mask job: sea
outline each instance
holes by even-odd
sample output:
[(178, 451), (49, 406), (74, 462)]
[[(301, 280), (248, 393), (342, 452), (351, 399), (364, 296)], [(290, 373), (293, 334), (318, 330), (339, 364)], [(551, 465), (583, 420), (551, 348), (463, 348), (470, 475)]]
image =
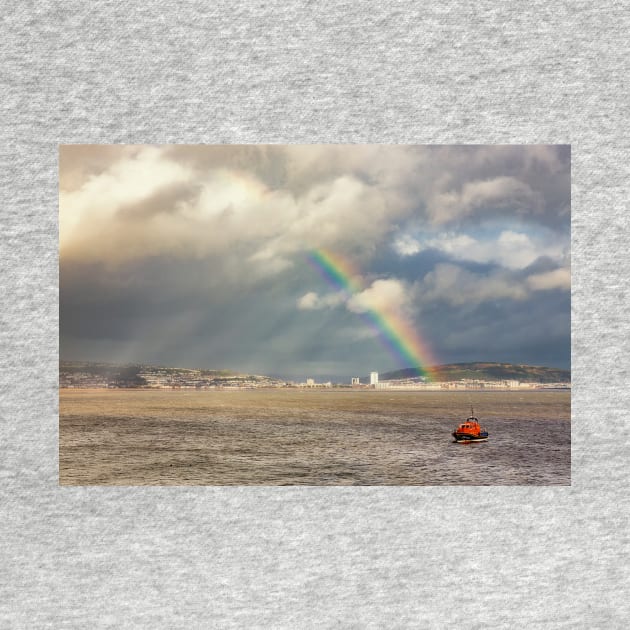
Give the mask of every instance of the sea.
[[(254, 390), (83, 390), (61, 389), (60, 393), (59, 442), (59, 479), (61, 485), (208, 485), (317, 486), (570, 485), (571, 467), (570, 392), (565, 390), (483, 391), (426, 391), (266, 389)], [(454, 444), (451, 433), (470, 413), (471, 406), (489, 435), (488, 443)]]

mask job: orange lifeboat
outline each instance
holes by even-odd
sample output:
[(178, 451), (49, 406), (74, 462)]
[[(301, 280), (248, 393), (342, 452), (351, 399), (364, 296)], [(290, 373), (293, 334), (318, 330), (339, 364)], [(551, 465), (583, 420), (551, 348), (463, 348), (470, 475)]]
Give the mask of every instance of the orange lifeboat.
[(472, 408), (471, 409), (471, 415), (467, 418), (465, 422), (461, 423), (452, 434), (456, 443), (484, 442), (488, 440), (488, 432), (480, 426), (478, 419), (474, 415)]

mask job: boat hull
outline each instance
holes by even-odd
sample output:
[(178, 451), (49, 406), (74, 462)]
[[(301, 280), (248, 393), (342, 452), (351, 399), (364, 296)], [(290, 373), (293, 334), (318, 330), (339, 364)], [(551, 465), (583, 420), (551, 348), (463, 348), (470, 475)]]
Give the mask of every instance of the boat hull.
[(454, 441), (457, 443), (485, 442), (488, 441), (488, 433), (483, 433), (479, 435), (470, 435), (457, 433), (453, 432)]

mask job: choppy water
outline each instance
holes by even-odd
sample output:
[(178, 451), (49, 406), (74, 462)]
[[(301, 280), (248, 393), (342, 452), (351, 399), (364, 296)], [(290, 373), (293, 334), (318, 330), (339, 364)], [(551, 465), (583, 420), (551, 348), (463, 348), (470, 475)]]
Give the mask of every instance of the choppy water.
[[(570, 394), (566, 392), (420, 392), (267, 390), (263, 391), (224, 391), (60, 390), (60, 484), (80, 485), (530, 485), (570, 484)], [(452, 443), (451, 430), (468, 415), (471, 401), (476, 414), (491, 436), (489, 442), (465, 445)]]

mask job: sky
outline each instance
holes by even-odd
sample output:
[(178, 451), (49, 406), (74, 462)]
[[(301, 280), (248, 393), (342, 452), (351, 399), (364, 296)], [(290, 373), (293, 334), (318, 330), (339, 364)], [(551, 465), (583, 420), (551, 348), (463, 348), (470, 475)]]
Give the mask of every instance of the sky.
[(169, 145), (158, 146), (68, 145), (60, 147), (59, 218), (60, 258), (60, 359), (227, 369), (303, 380), (358, 376), (416, 366), (429, 375), (431, 366), (450, 363), (488, 361), (570, 368), (570, 147), (557, 145), (457, 146), (359, 145)]

